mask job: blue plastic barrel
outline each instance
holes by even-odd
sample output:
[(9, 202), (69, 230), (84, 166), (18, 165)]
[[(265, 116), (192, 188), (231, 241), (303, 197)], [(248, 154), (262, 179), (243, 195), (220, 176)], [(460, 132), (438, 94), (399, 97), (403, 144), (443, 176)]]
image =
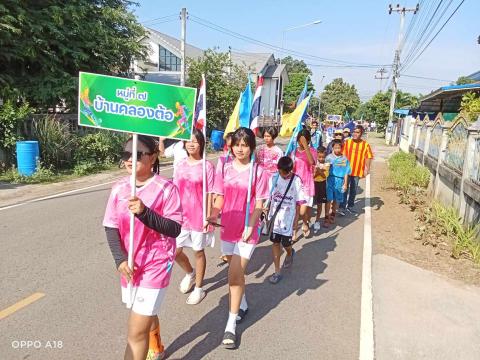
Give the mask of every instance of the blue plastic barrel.
[(212, 130), (211, 135), (211, 140), (213, 149), (217, 151), (220, 150), (222, 150), (224, 145), (224, 141), (223, 137), (224, 133), (223, 131), (216, 130)]
[(17, 164), (17, 168), (20, 175), (31, 176), (37, 169), (37, 161), (39, 157), (39, 146), (38, 141), (21, 141), (16, 143)]

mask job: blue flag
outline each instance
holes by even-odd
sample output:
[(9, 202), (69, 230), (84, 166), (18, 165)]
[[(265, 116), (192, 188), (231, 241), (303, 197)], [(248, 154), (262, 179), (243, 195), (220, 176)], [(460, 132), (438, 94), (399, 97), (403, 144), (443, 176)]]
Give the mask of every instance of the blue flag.
[(307, 95), (308, 80), (309, 76), (307, 75), (305, 79), (305, 82), (304, 87), (301, 93), (300, 94), (296, 104), (296, 106), (299, 106), (300, 104)]
[(241, 96), (240, 104), (239, 117), (239, 123), (240, 127), (250, 128), (250, 117), (253, 101), (251, 86), (250, 77), (248, 77), (248, 82), (244, 91)]

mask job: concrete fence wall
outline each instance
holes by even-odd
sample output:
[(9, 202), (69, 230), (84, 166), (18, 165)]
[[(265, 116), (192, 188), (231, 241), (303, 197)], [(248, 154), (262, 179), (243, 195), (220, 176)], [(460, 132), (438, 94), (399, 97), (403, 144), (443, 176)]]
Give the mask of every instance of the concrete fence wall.
[(431, 174), (428, 194), (446, 206), (455, 207), (465, 223), (474, 225), (480, 223), (480, 118), (474, 123), (470, 122), (466, 115), (462, 113), (458, 114), (452, 121), (445, 121), (441, 112), (434, 120), (427, 117), (423, 119), (407, 117), (404, 121), (405, 128), (401, 132), (400, 147), (402, 151), (413, 153), (418, 163), (427, 167)]

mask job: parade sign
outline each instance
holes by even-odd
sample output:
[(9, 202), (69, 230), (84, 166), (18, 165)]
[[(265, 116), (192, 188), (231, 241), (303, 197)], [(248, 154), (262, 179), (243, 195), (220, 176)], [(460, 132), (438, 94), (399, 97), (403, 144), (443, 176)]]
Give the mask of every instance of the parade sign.
[(81, 72), (79, 72), (79, 125), (112, 130), (186, 140), (191, 138), (193, 123), (193, 116), (195, 112), (196, 89), (124, 78)]

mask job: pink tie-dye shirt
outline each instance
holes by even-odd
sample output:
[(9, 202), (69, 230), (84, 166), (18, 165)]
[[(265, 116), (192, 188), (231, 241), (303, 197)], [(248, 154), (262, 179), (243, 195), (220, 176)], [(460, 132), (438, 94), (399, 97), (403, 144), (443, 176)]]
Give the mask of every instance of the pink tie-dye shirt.
[(283, 156), (283, 152), (278, 146), (274, 146), (270, 148), (265, 144), (258, 146), (256, 152), (256, 160), (268, 174), (269, 180), (278, 170), (277, 165), (279, 159)]
[[(186, 159), (182, 159), (177, 165), (173, 180), (179, 191), (181, 198), (183, 213), (183, 222), (182, 229), (187, 230), (192, 230), (198, 232), (203, 232), (203, 166), (202, 161), (192, 164)], [(215, 172), (215, 167), (210, 161), (206, 161), (206, 190), (208, 194), (213, 191)]]
[(313, 176), (317, 157), (317, 151), (312, 147), (310, 147), (310, 151), (314, 161), (314, 165), (309, 165), (307, 156), (306, 151), (296, 150), (294, 156), (294, 172), (301, 178), (305, 191), (306, 195), (311, 196), (315, 196), (314, 180)]
[[(161, 234), (146, 226), (135, 217), (134, 234), (134, 263), (137, 268), (133, 281), (133, 286), (139, 286), (156, 289), (167, 287), (170, 281), (171, 271), (175, 257), (176, 243), (175, 239)], [(177, 188), (172, 182), (160, 176), (155, 174), (147, 183), (137, 189), (136, 194), (147, 207), (164, 217), (182, 224), (182, 210), (180, 198)], [(119, 229), (122, 246), (127, 254), (129, 246), (130, 222), (130, 212), (128, 208), (128, 200), (131, 196), (130, 177), (125, 177), (114, 184), (107, 205), (102, 226)], [(123, 275), (121, 281), (123, 288), (128, 285)]]
[[(224, 196), (224, 204), (222, 210), (221, 222), (223, 226), (221, 229), (221, 240), (228, 242), (237, 242), (242, 241), (242, 237), (245, 225), (245, 218), (247, 206), (248, 184), (249, 182), (250, 166), (239, 172), (234, 166), (232, 161), (218, 167), (215, 178), (214, 193)], [(268, 177), (263, 169), (255, 163), (253, 170), (254, 171), (252, 184), (251, 199), (249, 213), (252, 214), (254, 210), (256, 200), (265, 200), (269, 198)], [(257, 245), (259, 239), (258, 232), (258, 221), (254, 228), (250, 242)]]

